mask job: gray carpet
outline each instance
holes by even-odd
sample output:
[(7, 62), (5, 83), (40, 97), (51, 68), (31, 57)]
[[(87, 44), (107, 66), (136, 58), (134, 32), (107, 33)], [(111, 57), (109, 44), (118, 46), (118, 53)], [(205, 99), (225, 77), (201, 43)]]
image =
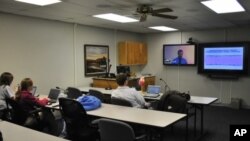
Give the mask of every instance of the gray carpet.
[[(250, 110), (243, 109), (239, 110), (233, 109), (227, 107), (215, 106), (208, 106), (204, 108), (204, 132), (203, 136), (197, 137), (200, 133), (200, 118), (199, 116), (197, 117), (198, 123), (197, 125), (198, 129), (196, 138), (194, 135), (193, 125), (194, 119), (193, 117), (189, 118), (189, 136), (188, 140), (191, 141), (198, 141), (196, 140), (203, 141), (229, 141), (229, 129), (231, 124), (250, 124)], [(171, 128), (166, 129), (164, 133), (164, 141), (184, 141), (185, 139), (185, 121), (181, 121), (174, 126), (174, 128), (173, 132), (171, 132)]]

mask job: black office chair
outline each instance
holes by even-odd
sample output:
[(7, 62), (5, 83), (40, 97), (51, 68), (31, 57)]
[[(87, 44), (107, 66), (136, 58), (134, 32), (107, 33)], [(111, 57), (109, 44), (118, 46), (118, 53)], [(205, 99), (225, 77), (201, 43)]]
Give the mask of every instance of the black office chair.
[(97, 129), (90, 126), (90, 123), (87, 115), (85, 110), (81, 104), (77, 101), (72, 99), (64, 98), (59, 98), (59, 104), (63, 119), (65, 120), (66, 124), (67, 138), (74, 141), (84, 141), (82, 140), (90, 141), (94, 141), (99, 137)]
[(132, 107), (132, 104), (128, 101), (124, 99), (113, 97), (111, 97), (111, 104), (123, 106)]
[(97, 90), (90, 89), (89, 91), (89, 95), (95, 96), (96, 97), (102, 102), (104, 102), (105, 98), (104, 100), (104, 96), (103, 93)]
[(99, 129), (100, 133), (101, 141), (131, 141), (140, 140), (144, 140), (146, 136), (144, 135), (143, 135), (136, 137), (133, 129), (129, 124), (119, 121), (108, 119), (99, 119)]
[[(185, 118), (186, 124), (186, 135), (185, 137), (187, 141), (188, 135), (188, 118), (190, 117), (188, 112), (187, 101), (186, 97), (181, 96), (181, 94), (177, 91), (169, 91), (165, 93), (164, 93), (159, 101), (156, 111), (157, 110), (170, 112), (179, 113), (187, 114), (187, 117)], [(173, 124), (171, 127), (173, 133)]]
[(172, 112), (179, 113), (185, 113), (186, 115), (187, 111), (187, 99), (184, 97), (180, 95), (179, 95), (177, 91), (168, 91), (168, 92), (162, 95), (161, 99), (160, 99), (156, 110)]
[(17, 124), (34, 129), (39, 130), (40, 130), (39, 125), (40, 118), (38, 114), (41, 110), (42, 109), (38, 109), (31, 111), (26, 111), (21, 103), (16, 101), (15, 100), (10, 98), (6, 98), (7, 107), (10, 112), (11, 117), (10, 122)]
[(71, 99), (76, 99), (81, 96), (82, 96), (82, 94), (80, 90), (76, 88), (72, 87), (68, 87), (67, 90), (67, 97)]

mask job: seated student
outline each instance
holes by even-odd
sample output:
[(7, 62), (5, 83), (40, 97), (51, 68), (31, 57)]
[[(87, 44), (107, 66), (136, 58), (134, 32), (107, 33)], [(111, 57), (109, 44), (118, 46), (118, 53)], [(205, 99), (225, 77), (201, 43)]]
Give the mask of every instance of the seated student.
[(147, 107), (148, 103), (146, 103), (143, 97), (140, 93), (141, 92), (136, 91), (136, 89), (134, 88), (130, 88), (126, 85), (128, 84), (127, 75), (123, 74), (118, 74), (116, 78), (117, 84), (119, 85), (117, 89), (112, 92), (112, 97), (119, 98), (129, 101), (132, 105), (133, 107), (142, 108)]
[(12, 74), (8, 72), (5, 72), (1, 74), (0, 79), (0, 119), (5, 119), (7, 115), (6, 116), (7, 112), (6, 98), (14, 98), (14, 93), (10, 86), (13, 80), (13, 76)]
[(21, 81), (21, 88), (19, 88), (19, 89), (16, 93), (16, 100), (20, 102), (23, 106), (25, 109), (25, 110), (29, 111), (34, 110), (34, 106), (44, 106), (49, 103), (47, 102), (50, 101), (46, 98), (40, 99), (32, 95), (31, 91), (33, 87), (33, 82), (30, 78), (26, 78)]

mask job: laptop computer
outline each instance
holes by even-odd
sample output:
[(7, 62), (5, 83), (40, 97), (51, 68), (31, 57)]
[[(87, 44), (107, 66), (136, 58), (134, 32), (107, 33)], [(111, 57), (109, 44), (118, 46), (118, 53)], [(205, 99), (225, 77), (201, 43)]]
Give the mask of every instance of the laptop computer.
[(56, 103), (59, 95), (60, 93), (60, 89), (55, 89), (54, 88), (50, 89), (50, 91), (48, 97), (50, 100), (49, 102), (52, 103)]
[(147, 93), (143, 96), (148, 97), (158, 97), (160, 93), (161, 87), (157, 85), (148, 85), (147, 89)]
[(39, 96), (37, 95), (36, 94), (37, 86), (33, 86), (32, 90), (30, 91), (33, 96)]

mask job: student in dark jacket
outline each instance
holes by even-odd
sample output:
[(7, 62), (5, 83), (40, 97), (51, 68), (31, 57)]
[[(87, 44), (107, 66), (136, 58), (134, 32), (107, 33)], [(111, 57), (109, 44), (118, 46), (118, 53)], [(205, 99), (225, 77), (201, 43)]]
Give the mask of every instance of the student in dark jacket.
[(48, 103), (48, 99), (46, 98), (40, 99), (32, 95), (31, 91), (33, 88), (33, 82), (30, 78), (26, 78), (21, 81), (21, 89), (20, 87), (16, 94), (16, 100), (20, 102), (23, 106), (25, 109), (25, 110), (29, 111), (34, 110), (34, 107), (37, 106), (44, 106)]

